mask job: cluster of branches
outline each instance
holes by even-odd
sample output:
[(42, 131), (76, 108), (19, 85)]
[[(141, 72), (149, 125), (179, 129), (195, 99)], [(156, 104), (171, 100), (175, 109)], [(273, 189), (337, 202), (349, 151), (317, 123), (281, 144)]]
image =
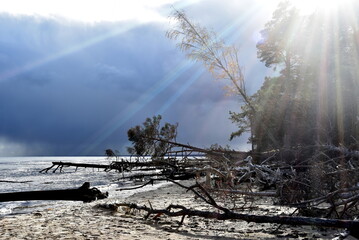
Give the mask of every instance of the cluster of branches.
[[(353, 219), (359, 212), (357, 205), (359, 198), (359, 189), (357, 185), (359, 178), (356, 172), (358, 168), (359, 152), (342, 147), (340, 148), (328, 145), (299, 147), (266, 152), (256, 155), (254, 160), (250, 153), (232, 151), (218, 146), (207, 149), (202, 149), (173, 141), (142, 135), (142, 137), (150, 139), (152, 143), (163, 142), (170, 147), (166, 155), (162, 155), (162, 160), (171, 159), (172, 165), (167, 165), (167, 173), (171, 172), (171, 180), (177, 174), (181, 173), (186, 179), (191, 178), (205, 176), (204, 186), (208, 191), (218, 195), (218, 193), (226, 193), (226, 195), (237, 195), (270, 197), (275, 198), (277, 203), (293, 206), (298, 208), (302, 214), (319, 216), (317, 210), (321, 208), (320, 216), (339, 218)], [(194, 152), (202, 154), (200, 159), (192, 158), (188, 155), (183, 159), (170, 153), (186, 152)], [(169, 177), (162, 173), (156, 177)], [(130, 178), (143, 177), (143, 175), (135, 175)], [(158, 155), (154, 154), (152, 159), (158, 159)], [(181, 148), (175, 152), (174, 148)], [(132, 143), (136, 145), (136, 140)], [(147, 141), (144, 139), (139, 142)]]
[[(200, 217), (221, 220), (241, 220), (249, 222), (264, 223), (273, 223), (291, 225), (311, 225), (323, 227), (346, 228), (354, 236), (358, 236), (358, 231), (359, 221), (329, 219), (308, 217), (288, 216), (270, 216), (239, 213), (232, 210), (217, 203), (217, 202), (202, 184), (197, 183), (191, 186), (186, 186), (178, 182), (167, 179), (175, 184), (192, 192), (200, 199), (216, 209), (217, 211), (196, 210), (190, 209), (182, 205), (170, 205), (164, 209), (154, 209), (151, 203), (149, 207), (145, 205), (141, 206), (135, 203), (126, 203), (104, 204), (99, 205), (99, 207), (112, 209), (117, 211), (121, 207), (125, 207), (128, 209), (133, 209), (143, 211), (147, 213), (144, 219), (148, 219), (152, 215), (154, 220), (156, 220), (163, 215), (171, 217), (181, 217), (180, 226), (182, 225), (186, 217), (191, 217), (195, 216)], [(129, 189), (121, 189), (125, 191)]]
[(340, 148), (328, 145), (310, 147), (293, 149), (289, 154), (296, 155), (301, 161), (295, 161), (291, 167), (292, 171), (291, 177), (282, 182), (278, 187), (283, 202), (299, 208), (303, 209), (302, 213), (308, 213), (307, 209), (311, 210), (320, 206), (325, 210), (320, 213), (327, 217), (354, 219), (359, 213), (358, 205), (359, 195), (359, 189), (357, 185), (359, 181), (359, 177), (357, 173), (359, 166), (359, 151), (353, 151), (343, 147)]
[[(359, 189), (357, 185), (359, 181), (359, 177), (357, 173), (359, 166), (359, 151), (353, 151), (343, 147), (337, 147), (329, 145), (323, 145), (319, 146), (310, 146), (293, 148), (279, 151), (272, 151), (263, 153), (254, 160), (249, 156), (242, 160), (234, 157), (232, 161), (223, 155), (221, 162), (217, 156), (214, 158), (209, 156), (212, 162), (212, 166), (215, 170), (211, 171), (213, 181), (210, 187), (218, 192), (224, 192), (228, 194), (235, 194), (274, 197), (276, 203), (287, 205), (298, 208), (300, 213), (305, 215), (347, 219), (353, 219), (357, 217), (359, 213), (358, 203), (359, 199)], [(243, 191), (243, 184), (247, 185), (247, 190)]]
[[(196, 173), (196, 183), (191, 186), (187, 186), (166, 177), (153, 179), (138, 187), (120, 189), (121, 191), (130, 190), (152, 184), (156, 181), (169, 181), (192, 192), (197, 198), (216, 209), (215, 211), (190, 209), (182, 205), (170, 205), (164, 209), (157, 209), (152, 206), (140, 205), (133, 203), (119, 203), (100, 206), (116, 210), (121, 207), (144, 211), (146, 220), (151, 217), (156, 220), (163, 215), (171, 217), (181, 217), (180, 225), (184, 223), (185, 218), (194, 216), (220, 220), (239, 220), (260, 223), (274, 223), (282, 225), (311, 225), (323, 227), (347, 228), (352, 236), (359, 236), (357, 229), (359, 222), (353, 219), (358, 214), (357, 203), (359, 199), (359, 187), (353, 184), (359, 181), (353, 174), (349, 182), (339, 177), (343, 172), (355, 172), (358, 166), (352, 163), (358, 161), (359, 152), (331, 146), (321, 146), (321, 150), (315, 151), (318, 155), (309, 160), (298, 165), (289, 166), (286, 162), (280, 163), (279, 156), (285, 154), (279, 151), (262, 154), (262, 163), (255, 164), (251, 156), (244, 157), (243, 153), (223, 150), (222, 148), (202, 149), (206, 159), (206, 165), (197, 165), (195, 169), (186, 169)], [(236, 208), (228, 206), (228, 201), (220, 201), (224, 193), (227, 199), (234, 196), (251, 196), (253, 201), (269, 197), (275, 199), (277, 203), (288, 205), (297, 208), (302, 216), (291, 216), (280, 215), (274, 216), (250, 214), (238, 212)], [(308, 172), (302, 170), (308, 168), (311, 172), (319, 169), (312, 161), (320, 161), (322, 156), (326, 156), (329, 163), (321, 182), (315, 182), (322, 185), (318, 193), (318, 187), (310, 186)], [(173, 145), (199, 150), (198, 148), (174, 142), (167, 142)], [(336, 185), (331, 184), (328, 176), (336, 175)], [(199, 173), (205, 173), (206, 181), (200, 182)], [(304, 149), (291, 149), (291, 154), (296, 154)], [(345, 166), (338, 168), (338, 162), (344, 163), (343, 158), (347, 161)]]

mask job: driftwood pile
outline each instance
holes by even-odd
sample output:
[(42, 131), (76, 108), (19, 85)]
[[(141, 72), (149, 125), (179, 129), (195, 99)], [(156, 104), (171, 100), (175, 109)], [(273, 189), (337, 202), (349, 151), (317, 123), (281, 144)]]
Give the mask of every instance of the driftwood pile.
[[(166, 209), (155, 209), (133, 204), (124, 204), (128, 207), (145, 211), (149, 214), (163, 214), (171, 216), (200, 216), (208, 218), (225, 219), (239, 219), (247, 221), (303, 225), (314, 225), (332, 227), (349, 228), (354, 235), (358, 235), (355, 231), (358, 227), (359, 222), (355, 220), (359, 213), (358, 205), (359, 197), (359, 177), (357, 173), (359, 166), (359, 152), (340, 147), (326, 145), (276, 150), (258, 154), (247, 152), (238, 152), (225, 150), (221, 148), (204, 149), (169, 141), (165, 142), (171, 146), (165, 155), (149, 158), (137, 157), (130, 161), (121, 160), (105, 166), (101, 165), (92, 166), (81, 164), (56, 162), (49, 168), (41, 171), (46, 172), (56, 166), (54, 172), (66, 166), (102, 168), (107, 171), (114, 170), (121, 172), (132, 172), (127, 178), (138, 179), (149, 178), (148, 182), (136, 188), (161, 180), (171, 181), (179, 185), (175, 180), (195, 178), (196, 182), (194, 186), (186, 187), (205, 202), (223, 212), (206, 212), (187, 209), (185, 206), (170, 206)], [(238, 202), (246, 199), (252, 204), (266, 197), (273, 199), (273, 204), (278, 204), (295, 207), (297, 216), (262, 216), (241, 214), (226, 205), (217, 204), (217, 200), (224, 196)], [(144, 174), (143, 171), (153, 171)]]
[(310, 214), (318, 215), (320, 210), (321, 216), (334, 218), (347, 219), (352, 219), (359, 215), (358, 203), (359, 197), (359, 175), (357, 171), (359, 167), (359, 151), (351, 151), (345, 148), (326, 145), (317, 146), (279, 151), (272, 157), (274, 164), (272, 169), (277, 169), (274, 179), (276, 181), (275, 188), (278, 192), (280, 203), (298, 207), (302, 214)]
[[(121, 207), (138, 210), (146, 212), (145, 220), (152, 216), (152, 220), (157, 220), (160, 216), (165, 215), (171, 217), (181, 217), (180, 226), (183, 224), (185, 218), (194, 216), (212, 219), (223, 220), (240, 220), (248, 222), (265, 223), (272, 223), (290, 225), (309, 225), (321, 227), (344, 228), (348, 229), (352, 236), (359, 236), (359, 221), (335, 219), (329, 219), (314, 217), (288, 216), (280, 215), (276, 216), (258, 215), (236, 212), (231, 209), (221, 206), (217, 202), (207, 190), (204, 186), (198, 183), (189, 187), (185, 186), (180, 183), (171, 181), (181, 187), (193, 192), (197, 197), (216, 209), (216, 211), (194, 210), (181, 205), (170, 205), (164, 209), (154, 209), (151, 204), (149, 206), (140, 206), (134, 203), (128, 203), (102, 204), (98, 207), (108, 208), (114, 210), (116, 210)], [(121, 189), (125, 191), (129, 189)]]

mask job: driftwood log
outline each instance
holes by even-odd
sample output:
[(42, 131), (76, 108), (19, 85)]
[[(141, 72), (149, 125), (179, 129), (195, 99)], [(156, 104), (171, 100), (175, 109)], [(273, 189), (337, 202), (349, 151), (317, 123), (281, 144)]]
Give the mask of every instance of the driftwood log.
[(126, 207), (147, 212), (146, 219), (151, 215), (155, 215), (155, 219), (161, 215), (166, 215), (172, 217), (181, 216), (182, 218), (180, 224), (182, 224), (185, 217), (188, 216), (188, 217), (195, 216), (212, 219), (223, 220), (242, 220), (247, 222), (266, 223), (272, 223), (290, 225), (311, 225), (321, 227), (346, 228), (350, 231), (353, 236), (359, 236), (359, 221), (355, 220), (345, 220), (335, 219), (315, 218), (308, 217), (288, 216), (268, 216), (238, 213), (230, 211), (221, 213), (210, 211), (192, 210), (180, 205), (170, 205), (165, 209), (154, 209), (150, 207), (144, 206), (140, 206), (134, 203), (129, 204), (127, 203), (121, 203), (117, 204), (114, 204), (114, 206), (110, 206), (111, 209), (115, 209), (119, 207)]
[(103, 193), (96, 188), (90, 188), (90, 183), (86, 182), (80, 188), (74, 189), (56, 190), (34, 191), (21, 192), (5, 193), (0, 193), (0, 202), (19, 201), (43, 200), (55, 200), (76, 201), (91, 202), (99, 199), (103, 199), (108, 197), (108, 192)]
[(0, 180), (0, 182), (11, 183), (28, 183), (33, 181), (18, 181), (4, 180)]
[(63, 162), (59, 161), (61, 162), (52, 162), (52, 166), (41, 170), (40, 173), (47, 173), (49, 170), (53, 169), (53, 174), (57, 171), (63, 172), (62, 171), (64, 167), (75, 167), (76, 169), (81, 168), (91, 168), (104, 169), (104, 171), (108, 171), (115, 170), (121, 172), (127, 170), (129, 169), (127, 168), (140, 167), (147, 167), (152, 165), (150, 163), (140, 162), (139, 163), (133, 162), (113, 162), (110, 164), (95, 164), (81, 163)]
[[(81, 168), (92, 168), (103, 169), (107, 171), (115, 170), (120, 172), (125, 171), (129, 171), (134, 168), (152, 168), (149, 170), (155, 170), (162, 169), (173, 168), (177, 169), (181, 167), (187, 167), (185, 166), (180, 166), (169, 163), (171, 162), (156, 160), (145, 162), (140, 162), (116, 161), (109, 164), (91, 164), (85, 163), (59, 162), (52, 162), (52, 166), (41, 170), (40, 173), (46, 173), (52, 169), (53, 174), (57, 171), (63, 172), (62, 171), (64, 167), (75, 167), (76, 169)], [(142, 170), (148, 170), (144, 169)]]
[(52, 166), (49, 167), (41, 170), (40, 173), (46, 173), (53, 168), (55, 167), (57, 168), (53, 169), (53, 173), (55, 173), (58, 169), (61, 173), (64, 167), (76, 167), (76, 171), (78, 167), (85, 168), (92, 168), (103, 169), (106, 171), (108, 171), (116, 168), (115, 166), (111, 166), (111, 164), (107, 165), (101, 164), (93, 164), (79, 163), (63, 162), (59, 161), (61, 162), (52, 162)]

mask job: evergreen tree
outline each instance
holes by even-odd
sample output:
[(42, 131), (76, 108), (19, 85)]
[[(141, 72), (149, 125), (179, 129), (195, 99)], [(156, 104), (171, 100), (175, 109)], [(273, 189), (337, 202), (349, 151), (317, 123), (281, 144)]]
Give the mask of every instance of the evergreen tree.
[(358, 55), (358, 40), (353, 36), (358, 36), (358, 30), (356, 26), (358, 19), (339, 10), (336, 14), (329, 16), (318, 11), (309, 16), (300, 16), (299, 11), (286, 2), (282, 2), (274, 13), (272, 20), (267, 23), (262, 33), (263, 39), (257, 46), (259, 59), (264, 62), (267, 67), (280, 67), (280, 75), (275, 78), (266, 78), (263, 86), (253, 97), (257, 109), (253, 141), (260, 150), (268, 150), (272, 148), (286, 148), (301, 145), (327, 144), (340, 145), (358, 149)]
[(174, 124), (166, 123), (161, 127), (160, 122), (163, 116), (159, 115), (152, 118), (146, 119), (142, 126), (138, 125), (129, 129), (127, 134), (129, 141), (131, 141), (133, 146), (127, 149), (130, 154), (140, 156), (151, 156), (155, 158), (165, 156), (171, 148), (171, 144), (166, 141), (175, 141), (177, 134), (177, 130), (178, 124)]

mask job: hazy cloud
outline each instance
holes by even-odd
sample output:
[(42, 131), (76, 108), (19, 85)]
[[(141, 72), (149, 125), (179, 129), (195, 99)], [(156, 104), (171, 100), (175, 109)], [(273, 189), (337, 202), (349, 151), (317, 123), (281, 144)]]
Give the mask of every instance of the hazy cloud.
[[(235, 147), (246, 143), (246, 138), (229, 143), (228, 138), (235, 127), (228, 119), (228, 110), (239, 111), (239, 103), (236, 97), (225, 97), (223, 89), (225, 82), (214, 80), (201, 66), (185, 59), (183, 54), (176, 48), (174, 43), (165, 37), (166, 27), (162, 24), (129, 25), (124, 23), (110, 23), (88, 24), (45, 18), (25, 16), (18, 17), (3, 13), (0, 17), (0, 104), (0, 155), (52, 155), (103, 154), (104, 149), (109, 148), (119, 149), (123, 153), (128, 144), (126, 133), (129, 128), (144, 121), (146, 117), (162, 114), (165, 122), (179, 122), (179, 141), (203, 147), (214, 143), (231, 144)], [(266, 73), (264, 67), (255, 61), (255, 55), (248, 56), (248, 49), (243, 49), (243, 61), (248, 79), (253, 79), (249, 86), (253, 93)], [(209, 19), (220, 19), (215, 27), (231, 22), (230, 18), (222, 19), (220, 15), (210, 16), (217, 6), (217, 13), (226, 15), (225, 6), (208, 1), (208, 15), (198, 11), (200, 6), (191, 4), (196, 17), (204, 17), (204, 24), (216, 22)], [(222, 35), (230, 41), (235, 31)], [(253, 34), (245, 31), (245, 36)], [(251, 43), (252, 50), (256, 46)]]

